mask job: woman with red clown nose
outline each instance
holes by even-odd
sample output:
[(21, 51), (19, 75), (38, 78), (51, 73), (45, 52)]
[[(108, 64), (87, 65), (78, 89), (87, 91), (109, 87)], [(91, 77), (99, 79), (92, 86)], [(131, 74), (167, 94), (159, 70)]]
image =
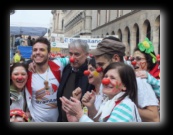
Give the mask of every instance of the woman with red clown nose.
[[(23, 63), (14, 63), (10, 68), (10, 98), (12, 102), (10, 106), (10, 110), (15, 109), (20, 109), (24, 111), (26, 111), (26, 102), (24, 96), (24, 91), (25, 85), (27, 81), (28, 78), (27, 69), (26, 65)], [(27, 112), (28, 117), (29, 116), (29, 112)]]
[[(88, 65), (88, 70), (85, 70), (84, 72), (84, 76), (85, 74), (88, 78), (89, 85), (90, 84), (94, 86), (94, 90), (93, 88), (92, 92), (88, 91), (84, 94), (82, 98), (82, 102), (87, 102), (90, 104), (85, 104), (85, 106), (83, 106), (83, 111), (87, 114), (92, 117), (91, 113), (89, 112), (93, 112), (93, 110), (97, 111), (99, 108), (101, 103), (105, 97), (106, 96), (102, 93), (102, 89), (100, 89), (101, 85), (102, 78), (103, 74), (103, 72), (99, 70), (98, 72), (97, 68), (98, 69), (96, 66), (96, 62), (94, 57), (93, 57), (89, 60)], [(77, 99), (80, 100), (81, 98), (82, 92), (81, 88), (77, 87), (79, 88), (77, 88), (72, 92), (72, 96)], [(90, 98), (92, 93), (93, 94), (95, 95), (95, 101)], [(94, 104), (94, 108), (90, 108), (91, 104)], [(90, 102), (88, 101), (93, 100)], [(84, 110), (86, 109), (87, 111)]]
[[(130, 66), (121, 62), (113, 62), (104, 70), (103, 75), (104, 76), (102, 81), (103, 85), (103, 93), (107, 96), (102, 103), (97, 113), (93, 119), (89, 118), (86, 114), (84, 114), (82, 110), (80, 101), (72, 97), (71, 96), (71, 100), (66, 99), (68, 98), (62, 97), (60, 99), (64, 107), (64, 111), (67, 113), (68, 119), (68, 120), (72, 122), (76, 121), (81, 122), (98, 122), (96, 121), (103, 122), (141, 122), (141, 120), (137, 107), (137, 86), (136, 77), (133, 68)], [(92, 94), (91, 98), (95, 98), (95, 94)], [(85, 106), (85, 102), (81, 102), (84, 104)]]
[(148, 83), (151, 85), (155, 93), (159, 100), (160, 98), (160, 55), (156, 55), (154, 51), (154, 47), (151, 41), (147, 38), (146, 37), (144, 41), (139, 43), (137, 47), (134, 50), (134, 54), (133, 54), (135, 61), (136, 59), (135, 69), (137, 77), (146, 78)]

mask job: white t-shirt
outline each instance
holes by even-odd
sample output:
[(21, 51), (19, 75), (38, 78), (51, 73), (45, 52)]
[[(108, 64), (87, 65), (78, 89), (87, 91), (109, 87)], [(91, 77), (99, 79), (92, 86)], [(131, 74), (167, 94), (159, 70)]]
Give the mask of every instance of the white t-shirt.
[[(41, 74), (33, 73), (32, 75), (31, 84), (32, 90), (32, 94), (31, 105), (29, 102), (28, 105), (32, 118), (32, 121), (35, 122), (56, 122), (58, 118), (59, 114), (58, 115), (57, 100), (57, 91), (59, 86), (59, 82), (58, 81), (52, 72), (50, 68), (49, 67), (48, 72), (46, 69), (45, 73)], [(65, 62), (59, 59), (53, 60), (56, 64), (60, 66), (61, 75), (64, 68), (68, 63), (68, 59), (67, 58), (63, 58), (67, 61)], [(46, 90), (45, 87), (44, 82), (46, 79), (47, 77), (48, 81), (49, 90)]]
[(142, 79), (139, 77), (137, 77), (136, 81), (137, 79), (138, 93), (138, 104), (140, 108), (144, 108), (144, 107), (153, 105), (154, 106), (158, 106), (159, 104), (159, 102), (150, 84), (146, 82), (148, 81), (146, 79)]
[(103, 89), (103, 85), (101, 83), (100, 88), (100, 90), (98, 94), (96, 96), (94, 104), (97, 111), (98, 109), (99, 111), (100, 105), (101, 105), (103, 101), (106, 96), (107, 95), (103, 94), (102, 89)]

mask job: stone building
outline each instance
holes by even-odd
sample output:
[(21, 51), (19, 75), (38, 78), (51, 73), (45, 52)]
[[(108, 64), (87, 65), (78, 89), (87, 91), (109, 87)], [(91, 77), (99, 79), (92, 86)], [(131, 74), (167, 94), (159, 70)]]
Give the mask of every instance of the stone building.
[(155, 50), (155, 54), (160, 53), (160, 10), (52, 10), (54, 26), (52, 31), (59, 33), (63, 33), (65, 37), (84, 37), (99, 38), (103, 38), (109, 35), (111, 35), (118, 36), (122, 42), (126, 45), (126, 55), (131, 55), (133, 52), (133, 50), (138, 43), (144, 40), (145, 37), (148, 37), (153, 43)]

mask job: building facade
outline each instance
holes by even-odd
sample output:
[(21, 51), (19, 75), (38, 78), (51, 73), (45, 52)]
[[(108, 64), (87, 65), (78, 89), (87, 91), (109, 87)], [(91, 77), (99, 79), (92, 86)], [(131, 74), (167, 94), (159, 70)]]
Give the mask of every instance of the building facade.
[(63, 33), (65, 37), (84, 37), (99, 38), (103, 38), (109, 35), (113, 35), (118, 37), (126, 46), (126, 55), (132, 55), (133, 51), (133, 50), (138, 43), (142, 41), (147, 37), (152, 41), (155, 49), (155, 54), (160, 53), (160, 10), (52, 10), (54, 26), (53, 31), (58, 33)]

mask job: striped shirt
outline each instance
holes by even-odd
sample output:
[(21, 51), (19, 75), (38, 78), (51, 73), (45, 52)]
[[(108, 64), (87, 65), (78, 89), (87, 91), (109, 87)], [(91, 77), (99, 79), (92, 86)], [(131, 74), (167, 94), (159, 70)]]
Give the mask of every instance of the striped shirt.
[[(113, 110), (109, 116), (108, 118), (104, 118), (103, 120), (99, 119), (99, 122), (141, 122), (141, 119), (136, 106), (131, 100), (128, 96), (124, 98), (118, 105), (114, 106)], [(95, 122), (87, 116), (88, 115), (84, 115), (80, 118), (79, 122)]]

